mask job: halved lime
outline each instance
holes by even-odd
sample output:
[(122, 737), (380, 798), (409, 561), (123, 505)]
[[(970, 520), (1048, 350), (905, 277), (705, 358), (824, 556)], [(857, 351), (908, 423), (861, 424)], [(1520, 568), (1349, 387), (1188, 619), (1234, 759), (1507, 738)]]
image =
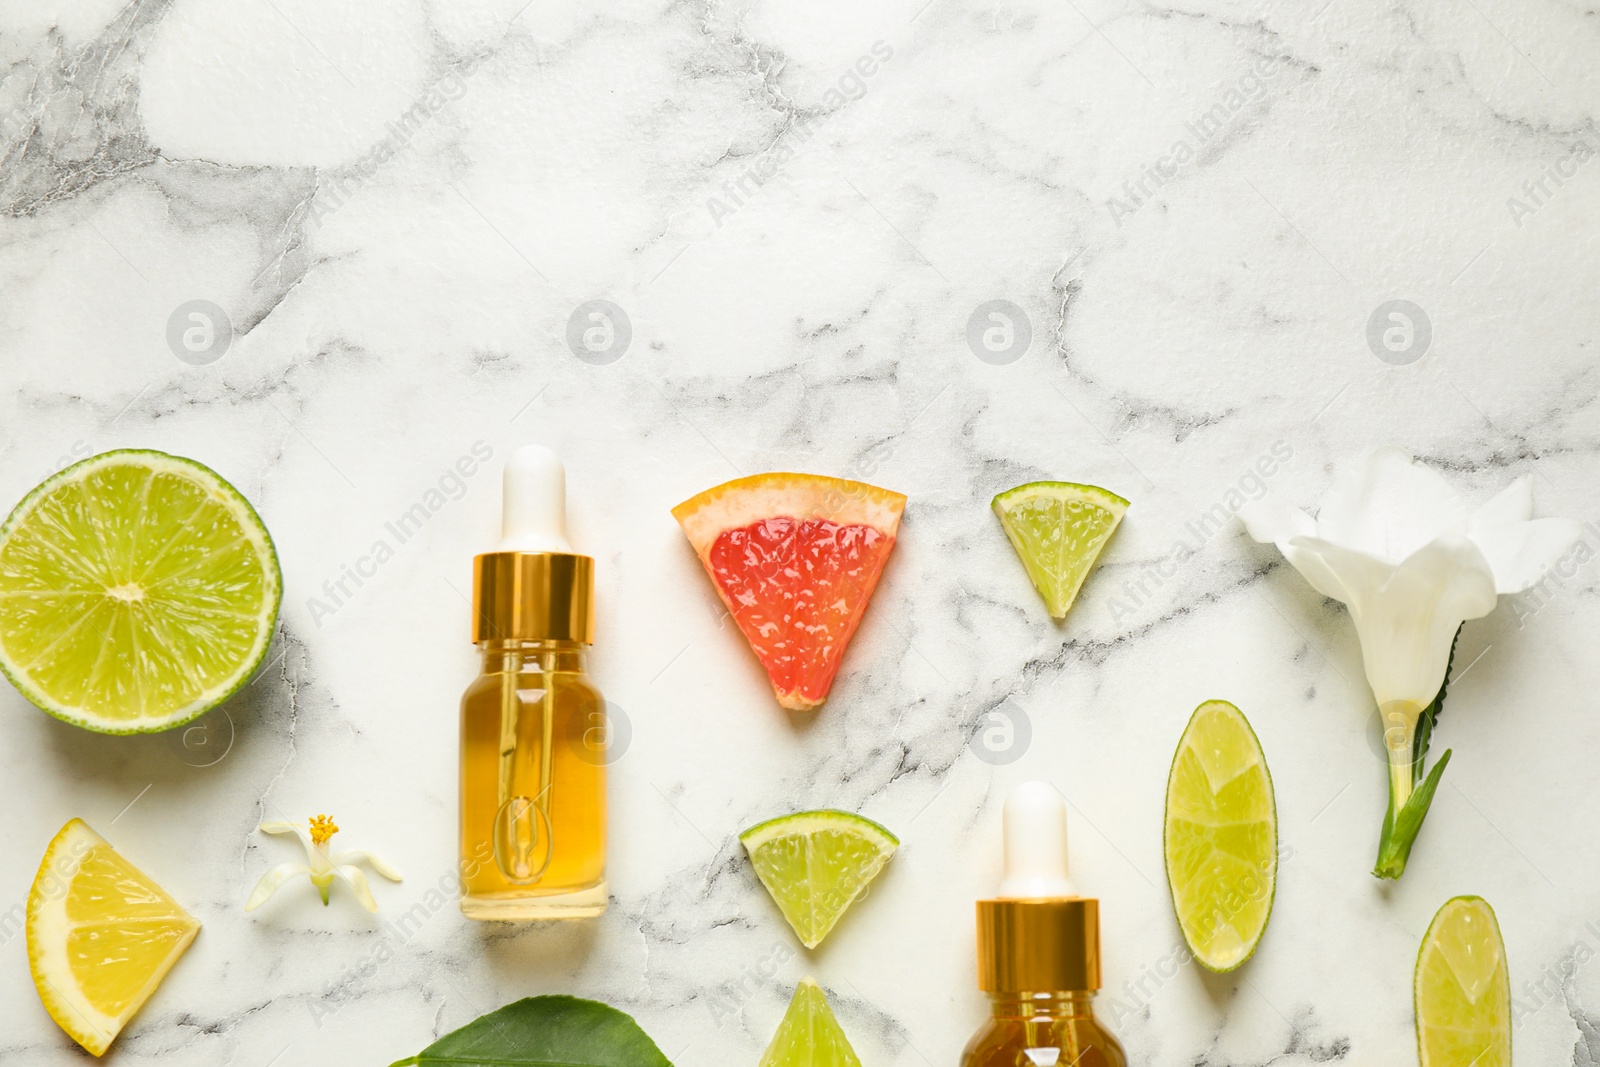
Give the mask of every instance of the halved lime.
[(739, 836), (758, 875), (803, 944), (815, 949), (881, 870), (900, 843), (897, 838), (881, 825), (853, 813), (835, 810), (813, 810), (780, 817), (754, 825)]
[(1277, 824), (1273, 786), (1261, 746), (1244, 715), (1233, 704), (1215, 699), (1198, 706), (1182, 736), (1171, 767), (1167, 791), (1164, 842), (1166, 868), (1177, 917), (1184, 936), (1196, 959), (1212, 971), (1225, 972), (1237, 968), (1253, 954), (1266, 928), (1274, 902), (1277, 865)]
[(779, 1028), (760, 1061), (759, 1067), (861, 1067), (861, 1063), (836, 1019), (822, 989), (809, 977), (805, 977), (798, 985)]
[(195, 461), (155, 451), (121, 450), (96, 455), (54, 475), (28, 493), (0, 528), (0, 668), (25, 697), (48, 713), (79, 726), (106, 733), (150, 732), (180, 725), (215, 707), (245, 683), (265, 656), (277, 618), (283, 580), (270, 536), (249, 502), (219, 475)]
[(1018, 486), (994, 496), (992, 505), (1036, 589), (1044, 597), (1051, 617), (1065, 618), (1090, 570), (1129, 506), (1129, 501), (1100, 487), (1067, 482), (1039, 481)]
[(1481, 897), (1461, 896), (1448, 901), (1436, 914), (1421, 944), (1414, 979), (1414, 1004), (1421, 1067), (1509, 1067), (1512, 1061), (1512, 1022), (1510, 981), (1504, 945), (1494, 911)]

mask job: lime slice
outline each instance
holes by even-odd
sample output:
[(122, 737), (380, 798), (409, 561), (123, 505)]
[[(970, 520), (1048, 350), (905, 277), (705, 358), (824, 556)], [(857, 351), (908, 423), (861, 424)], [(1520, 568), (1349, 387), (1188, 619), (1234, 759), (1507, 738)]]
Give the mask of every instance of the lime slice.
[(1090, 570), (1129, 506), (1129, 501), (1100, 487), (1075, 483), (1042, 481), (1021, 485), (996, 495), (991, 503), (1036, 589), (1041, 593), (1053, 618), (1065, 618)]
[(162, 889), (112, 849), (109, 844), (78, 818), (64, 826), (48, 847), (30, 891), (26, 911), (26, 940), (31, 974), (43, 1005), (63, 1030), (89, 1052), (100, 1056), (153, 992), (196, 935), (201, 925)]
[(822, 990), (809, 976), (798, 985), (779, 1028), (760, 1061), (759, 1067), (861, 1067), (861, 1063), (836, 1019)]
[(1217, 700), (1202, 704), (1193, 715), (1181, 739), (1170, 770), (1166, 801), (1164, 848), (1169, 883), (1180, 928), (1195, 957), (1207, 968), (1221, 973), (1241, 966), (1254, 952), (1267, 926), (1274, 900), (1277, 865), (1277, 824), (1273, 786), (1259, 741), (1242, 713), (1229, 702)]
[(183, 724), (222, 702), (249, 678), (265, 655), (276, 621), (283, 583), (271, 539), (249, 502), (217, 474), (196, 462), (154, 451), (124, 450), (99, 454), (55, 474), (26, 495), (0, 529), (0, 669), (30, 701), (54, 716), (86, 728), (107, 733), (149, 732)]
[(1420, 1067), (1509, 1067), (1512, 1061), (1512, 1022), (1510, 983), (1505, 950), (1495, 913), (1485, 900), (1466, 895), (1449, 900), (1436, 914), (1422, 942), (1413, 984)]
[(900, 842), (883, 826), (852, 813), (835, 810), (821, 810), (796, 813), (759, 823), (740, 834), (756, 872), (798, 937), (809, 948), (817, 947), (885, 865)]

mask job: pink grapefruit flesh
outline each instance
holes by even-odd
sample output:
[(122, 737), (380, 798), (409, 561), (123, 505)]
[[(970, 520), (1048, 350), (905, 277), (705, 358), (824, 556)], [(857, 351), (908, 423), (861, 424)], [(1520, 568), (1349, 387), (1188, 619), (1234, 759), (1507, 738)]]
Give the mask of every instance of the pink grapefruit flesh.
[(780, 705), (791, 710), (812, 710), (825, 702), (845, 650), (864, 613), (894, 542), (906, 498), (900, 494), (855, 481), (797, 473), (770, 473), (733, 480), (689, 499), (673, 510), (727, 608), (767, 672)]

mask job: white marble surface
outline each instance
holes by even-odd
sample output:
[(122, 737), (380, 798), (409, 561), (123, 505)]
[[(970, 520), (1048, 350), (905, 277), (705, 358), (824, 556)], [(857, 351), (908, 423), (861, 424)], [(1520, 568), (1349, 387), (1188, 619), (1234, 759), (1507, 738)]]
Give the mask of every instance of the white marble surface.
[[(1197, 538), (1194, 528), (1281, 441), (1275, 490), (1313, 505), (1338, 465), (1376, 442), (1408, 447), (1480, 495), (1533, 471), (1538, 512), (1592, 519), (1600, 454), (1594, 257), (1600, 148), (1600, 7), (1589, 0), (1250, 0), (575, 4), (557, 0), (86, 0), (0, 10), (0, 496), (7, 505), (65, 459), (124, 445), (163, 448), (208, 462), (254, 500), (278, 541), (288, 586), (273, 664), (227, 711), (235, 739), (219, 763), (193, 767), (168, 740), (91, 737), (0, 692), (0, 908), (20, 904), (46, 840), (67, 817), (83, 816), (167, 885), (205, 923), (202, 935), (111, 1054), (126, 1065), (388, 1064), (483, 1011), (523, 995), (568, 990), (630, 1010), (681, 1067), (755, 1063), (801, 974), (820, 978), (867, 1065), (951, 1064), (985, 1009), (974, 987), (970, 901), (993, 885), (999, 798), (1015, 780), (1047, 776), (1073, 801), (1077, 876), (1104, 904), (1108, 1012), (1139, 1065), (1412, 1064), (1410, 976), (1421, 931), (1450, 894), (1482, 892), (1500, 911), (1521, 1006), (1520, 1063), (1600, 1063), (1600, 855), (1594, 846), (1596, 570), (1579, 567), (1542, 607), (1471, 622), (1438, 740), (1456, 754), (1405, 881), (1388, 887), (1368, 877), (1385, 793), (1358, 651), (1347, 617), (1233, 523)], [(480, 440), (500, 457), (534, 439), (569, 456), (575, 539), (598, 557), (602, 611), (595, 672), (634, 730), (613, 782), (612, 910), (589, 926), (472, 926), (446, 906), (403, 943), (345, 899), (317, 908), (309, 888), (247, 917), (240, 904), (258, 875), (294, 849), (251, 832), (264, 807), (295, 817), (325, 811), (409, 876), (375, 890), (390, 917), (423, 900), (454, 863), (455, 700), (474, 669), (464, 600), (470, 556), (494, 537), (497, 476), (481, 472), (331, 615), (308, 604)], [(784, 467), (860, 476), (910, 494), (902, 539), (826, 709), (808, 726), (780, 714), (667, 511), (678, 499), (737, 474)], [(1165, 966), (1178, 937), (1162, 875), (1159, 811), (1170, 751), (1195, 704), (1228, 697), (1250, 714), (1272, 763), (1288, 859), (1262, 951), (1233, 978)], [(900, 832), (906, 847), (821, 952), (799, 950), (740, 855), (737, 829), (798, 805), (855, 808)], [(994, 491), (1037, 476), (1095, 481), (1133, 499), (1130, 515), (1065, 626), (1050, 625), (986, 505)], [(0, 948), (0, 1061), (31, 1066), (83, 1061), (36, 1002), (20, 935)], [(1368, 348), (1368, 316), (1392, 298), (1423, 307), (1433, 332), (1421, 359), (1390, 366)], [(974, 307), (1001, 298), (1025, 309), (1032, 341), (1009, 365), (976, 359), (965, 334)], [(565, 342), (569, 316), (591, 298), (624, 308), (633, 336), (614, 363), (580, 361)], [(196, 299), (224, 309), (232, 343), (204, 366), (175, 358), (168, 318)], [(1031, 743), (1018, 762), (994, 767), (967, 747), (980, 716), (1008, 700), (1031, 720)]]

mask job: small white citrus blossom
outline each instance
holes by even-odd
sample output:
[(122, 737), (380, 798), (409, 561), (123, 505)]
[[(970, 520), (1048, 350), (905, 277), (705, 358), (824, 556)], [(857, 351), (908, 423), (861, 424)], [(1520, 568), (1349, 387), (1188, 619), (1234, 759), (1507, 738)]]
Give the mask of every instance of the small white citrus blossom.
[(374, 913), (379, 910), (363, 872), (356, 864), (366, 862), (380, 875), (394, 882), (402, 881), (399, 873), (369, 852), (358, 850), (329, 853), (327, 845), (339, 829), (328, 815), (319, 815), (308, 821), (307, 827), (283, 821), (270, 821), (261, 823), (258, 829), (267, 834), (296, 834), (306, 851), (307, 863), (285, 863), (270, 870), (258, 882), (245, 905), (245, 911), (252, 911), (268, 900), (288, 879), (307, 874), (318, 890), (325, 907), (329, 902), (330, 888), (336, 876), (348, 883), (364, 908)]
[(1523, 476), (1475, 511), (1443, 477), (1396, 448), (1382, 448), (1341, 474), (1327, 492), (1316, 520), (1271, 495), (1247, 505), (1240, 513), (1255, 540), (1275, 543), (1285, 557), (1318, 592), (1346, 603), (1359, 637), (1366, 675), (1379, 707), (1401, 699), (1426, 707), (1444, 684), (1452, 642), (1461, 622), (1489, 614), (1499, 595), (1520, 592), (1530, 587), (1582, 535), (1578, 522), (1560, 518), (1532, 519), (1531, 477)]

